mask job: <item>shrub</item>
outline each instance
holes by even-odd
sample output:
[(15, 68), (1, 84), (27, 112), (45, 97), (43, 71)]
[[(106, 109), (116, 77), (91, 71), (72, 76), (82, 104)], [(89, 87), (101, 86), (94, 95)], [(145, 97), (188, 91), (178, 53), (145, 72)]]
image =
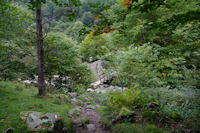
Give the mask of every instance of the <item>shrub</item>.
[[(131, 47), (128, 49), (125, 48), (120, 50), (115, 54), (111, 54), (111, 66), (107, 73), (116, 75), (113, 81), (113, 83), (118, 85), (132, 87), (140, 87), (144, 88), (161, 87), (166, 87), (171, 89), (184, 87), (185, 86), (194, 88), (200, 85), (196, 82), (199, 81), (198, 70), (194, 69), (188, 69), (186, 64), (185, 66), (186, 60), (184, 56), (183, 56), (181, 52), (176, 52), (177, 49), (181, 49), (182, 46), (178, 45), (179, 46), (171, 46), (161, 47), (157, 45), (151, 44), (146, 44), (136, 47)], [(188, 77), (195, 79), (193, 80), (189, 80)], [(176, 47), (176, 49), (173, 48)]]
[(91, 34), (88, 34), (84, 40), (82, 41), (80, 49), (80, 53), (82, 57), (83, 62), (84, 61), (86, 61), (90, 62), (95, 60), (100, 59), (100, 57), (104, 55), (109, 51), (106, 39), (103, 36), (103, 35), (94, 36), (93, 33), (89, 33)]
[[(92, 82), (92, 73), (88, 66), (80, 61), (78, 51), (77, 43), (62, 33), (50, 33), (48, 37), (45, 41), (45, 47), (46, 55), (45, 53), (46, 66), (45, 70), (46, 74), (50, 80), (52, 79), (54, 75), (59, 75), (59, 79), (57, 82), (59, 87), (64, 83), (65, 85), (68, 80), (61, 80), (64, 78), (72, 79), (73, 83), (76, 84), (82, 84), (87, 86), (88, 85)], [(73, 88), (73, 85), (72, 87), (69, 88)]]
[(149, 99), (147, 95), (141, 90), (131, 89), (126, 90), (123, 94), (123, 92), (115, 92), (113, 96), (111, 97), (109, 101), (111, 105), (117, 109), (119, 109), (123, 107), (123, 106), (127, 107), (131, 109), (133, 109), (140, 106), (144, 106), (145, 105), (151, 101), (151, 99)]
[(112, 132), (115, 133), (140, 133), (142, 132), (138, 129), (137, 125), (129, 123), (125, 123), (127, 124), (124, 123), (122, 124), (118, 124), (112, 127)]

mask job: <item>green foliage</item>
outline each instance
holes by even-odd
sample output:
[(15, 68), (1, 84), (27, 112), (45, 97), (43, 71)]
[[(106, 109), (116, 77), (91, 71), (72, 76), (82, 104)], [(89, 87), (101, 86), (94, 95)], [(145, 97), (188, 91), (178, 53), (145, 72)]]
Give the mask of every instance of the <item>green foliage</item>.
[(81, 19), (83, 23), (84, 24), (89, 26), (90, 25), (93, 23), (94, 23), (94, 17), (91, 12), (85, 12), (82, 17)]
[(67, 80), (63, 81), (62, 78), (69, 76), (68, 77), (72, 78), (72, 79), (74, 83), (86, 85), (86, 86), (90, 84), (92, 80), (92, 75), (91, 71), (86, 64), (81, 63), (80, 59), (79, 61), (78, 48), (76, 42), (62, 33), (50, 33), (48, 37), (45, 41), (45, 49), (46, 53), (45, 57), (46, 63), (46, 75), (50, 78), (52, 78), (53, 75), (59, 75), (60, 78), (59, 83), (60, 85), (63, 82), (67, 82), (65, 81)]
[[(151, 101), (145, 93), (141, 90), (131, 89), (126, 90), (123, 94), (123, 92), (115, 92), (113, 96), (111, 97), (109, 102), (110, 102), (111, 105), (117, 109), (120, 109), (121, 111), (121, 114), (123, 114), (122, 112), (124, 112), (123, 110), (125, 109), (126, 111), (126, 108), (123, 107), (126, 107), (132, 109), (136, 108), (140, 106), (142, 106), (150, 102)], [(121, 109), (122, 108), (122, 111)]]
[(32, 16), (31, 12), (26, 9), (24, 9), (20, 6), (15, 5), (11, 3), (1, 1), (0, 5), (0, 15), (1, 13), (0, 22), (0, 36), (1, 40), (0, 42), (8, 40), (13, 40), (17, 38), (22, 38), (25, 34), (23, 33), (27, 33), (27, 29), (29, 25), (33, 19), (33, 14)]
[(113, 127), (112, 128), (112, 132), (115, 133), (141, 133), (139, 129), (138, 131), (137, 125), (131, 124), (132, 123), (128, 123), (124, 124), (119, 124)]
[(145, 127), (146, 132), (151, 133), (170, 133), (159, 128), (154, 125), (149, 125)]
[(112, 128), (112, 132), (115, 133), (170, 133), (159, 128), (154, 125), (149, 125), (145, 127), (146, 126), (137, 125), (139, 124), (126, 123), (126, 124), (125, 123), (121, 124), (118, 124), (113, 127)]
[[(108, 73), (115, 73), (116, 77), (114, 81), (115, 84), (123, 85), (127, 86), (142, 87), (148, 88), (149, 87), (159, 87), (176, 88), (180, 88), (184, 86), (194, 88), (200, 86), (197, 82), (199, 79), (197, 75), (199, 70), (193, 69), (188, 69), (189, 65), (187, 62), (186, 56), (182, 53), (182, 46), (177, 45), (175, 50), (173, 46), (161, 47), (157, 45), (150, 44), (146, 44), (136, 47), (129, 47), (129, 50), (125, 49), (118, 51), (116, 54), (109, 56), (112, 61), (111, 67)], [(192, 72), (194, 81), (188, 80), (188, 76), (191, 76)], [(181, 52), (177, 52), (178, 49)]]
[(88, 34), (84, 40), (82, 41), (80, 49), (80, 53), (82, 57), (83, 62), (84, 61), (89, 61), (87, 62), (93, 61), (99, 59), (100, 59), (100, 57), (104, 55), (109, 51), (107, 43), (107, 41), (105, 40), (103, 35), (93, 36), (93, 33), (89, 33), (91, 34)]

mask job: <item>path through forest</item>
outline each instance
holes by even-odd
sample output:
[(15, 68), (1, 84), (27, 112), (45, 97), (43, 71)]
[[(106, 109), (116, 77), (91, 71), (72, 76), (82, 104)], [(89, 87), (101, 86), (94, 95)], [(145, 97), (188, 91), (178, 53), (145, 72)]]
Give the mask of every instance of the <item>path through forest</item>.
[[(110, 132), (104, 129), (102, 124), (101, 123), (101, 114), (95, 109), (100, 106), (98, 105), (91, 104), (91, 102), (88, 102), (84, 101), (77, 97), (74, 97), (72, 100), (72, 101), (75, 105), (75, 110), (71, 110), (69, 113), (71, 116), (74, 122), (74, 127), (75, 133), (108, 133)], [(85, 94), (84, 97), (85, 98), (87, 99), (87, 97)]]

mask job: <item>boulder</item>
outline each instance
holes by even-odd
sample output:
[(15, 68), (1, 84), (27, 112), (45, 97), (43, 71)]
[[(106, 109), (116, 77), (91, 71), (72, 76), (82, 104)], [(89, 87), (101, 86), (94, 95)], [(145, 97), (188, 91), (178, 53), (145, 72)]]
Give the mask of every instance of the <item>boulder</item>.
[(109, 67), (108, 63), (104, 61), (99, 60), (97, 61), (96, 61), (92, 63), (89, 64), (89, 66), (91, 69), (95, 74), (97, 78), (97, 81), (91, 85), (94, 87), (95, 88), (99, 85), (107, 81), (108, 78), (107, 78), (105, 74), (103, 74), (103, 69), (107, 69)]
[(51, 131), (54, 127), (55, 122), (59, 120), (60, 120), (60, 115), (58, 114), (48, 113), (44, 113), (32, 111), (27, 111), (29, 112), (21, 112), (20, 114), (20, 118), (25, 121), (26, 121), (28, 129), (32, 131), (47, 130)]
[(94, 92), (94, 90), (90, 88), (89, 89), (88, 87), (87, 92)]
[(13, 128), (9, 128), (3, 133), (13, 133), (14, 131), (14, 129)]

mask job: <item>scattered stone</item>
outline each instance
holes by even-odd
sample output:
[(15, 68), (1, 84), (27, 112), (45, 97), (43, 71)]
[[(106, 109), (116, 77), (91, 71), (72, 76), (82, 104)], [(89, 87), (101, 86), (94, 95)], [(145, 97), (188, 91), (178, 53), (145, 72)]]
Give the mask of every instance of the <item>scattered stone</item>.
[(95, 125), (93, 124), (88, 124), (87, 127), (88, 130), (91, 131), (95, 131), (96, 129)]
[(69, 95), (71, 97), (77, 97), (77, 93), (73, 92), (75, 93), (67, 93), (67, 95)]
[(3, 133), (13, 133), (14, 131), (14, 129), (13, 128), (9, 128)]
[(87, 104), (86, 109), (95, 109), (96, 107), (92, 105), (88, 105)]
[(94, 90), (90, 88), (89, 89), (88, 87), (87, 92), (94, 92)]
[(72, 100), (71, 98), (71, 102), (77, 103), (81, 102), (82, 104), (82, 101), (81, 100), (77, 98), (73, 98)]
[(100, 108), (101, 106), (97, 104), (96, 105), (95, 104), (96, 108)]
[(27, 128), (28, 126), (29, 130), (34, 131), (43, 130), (47, 130), (51, 131), (53, 129), (54, 125), (54, 123), (58, 120), (60, 120), (60, 118), (59, 114), (45, 113), (30, 111), (28, 112), (21, 112), (20, 114), (20, 118), (25, 121), (26, 121), (27, 125)]
[(84, 94), (83, 94), (79, 96), (83, 98), (87, 100), (88, 100), (88, 96)]

